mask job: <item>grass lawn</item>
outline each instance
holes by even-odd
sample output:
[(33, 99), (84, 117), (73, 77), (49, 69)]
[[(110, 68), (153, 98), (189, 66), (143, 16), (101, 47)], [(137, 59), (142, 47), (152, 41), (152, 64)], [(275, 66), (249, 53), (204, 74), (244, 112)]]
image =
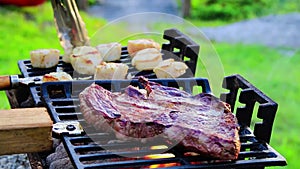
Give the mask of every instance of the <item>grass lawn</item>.
[[(299, 110), (300, 96), (299, 76), (300, 64), (300, 53), (299, 51), (292, 56), (286, 56), (283, 51), (286, 49), (271, 49), (263, 46), (238, 44), (232, 45), (224, 43), (215, 43), (213, 45), (223, 66), (225, 75), (240, 74), (280, 105), (276, 116), (271, 141), (271, 145), (285, 157), (288, 162), (288, 166), (283, 168), (295, 169), (300, 167), (298, 161), (298, 156), (300, 152), (300, 136), (299, 138), (300, 115), (297, 111)], [(0, 7), (1, 20), (0, 33), (0, 75), (11, 75), (20, 73), (17, 66), (17, 61), (23, 59), (29, 59), (29, 51), (41, 48), (57, 48), (61, 50), (53, 21), (53, 15), (49, 2), (46, 5), (35, 8), (30, 8), (18, 9), (14, 8), (10, 9)], [(106, 23), (104, 20), (92, 18), (86, 14), (82, 13), (85, 23), (90, 34), (93, 34), (95, 31)], [(0, 92), (0, 109), (8, 109), (9, 105), (4, 92)], [(212, 25), (225, 24), (224, 23), (206, 23), (206, 25)], [(105, 36), (117, 36), (113, 32)], [(199, 70), (197, 76), (202, 76), (202, 70)], [(277, 169), (282, 167), (273, 167)]]
[(292, 169), (300, 167), (299, 163), (297, 161), (297, 155), (300, 151), (300, 136), (299, 138), (300, 115), (298, 112), (300, 100), (299, 96), (300, 94), (299, 78), (300, 62), (300, 50), (294, 56), (290, 57), (282, 55), (280, 51), (259, 46), (219, 44), (216, 44), (215, 46), (223, 64), (225, 72), (225, 75), (229, 75), (237, 73), (240, 74), (280, 105), (277, 112), (274, 125), (270, 144), (286, 158), (288, 162), (288, 166), (283, 168), (288, 168)]

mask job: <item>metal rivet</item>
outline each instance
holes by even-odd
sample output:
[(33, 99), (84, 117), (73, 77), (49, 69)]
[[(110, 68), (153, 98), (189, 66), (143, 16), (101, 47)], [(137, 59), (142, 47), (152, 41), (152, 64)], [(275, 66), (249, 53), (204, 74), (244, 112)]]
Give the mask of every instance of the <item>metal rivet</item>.
[(32, 80), (36, 81), (40, 81), (41, 79), (37, 77)]
[(66, 129), (69, 131), (72, 131), (76, 129), (77, 128), (73, 125), (67, 125)]

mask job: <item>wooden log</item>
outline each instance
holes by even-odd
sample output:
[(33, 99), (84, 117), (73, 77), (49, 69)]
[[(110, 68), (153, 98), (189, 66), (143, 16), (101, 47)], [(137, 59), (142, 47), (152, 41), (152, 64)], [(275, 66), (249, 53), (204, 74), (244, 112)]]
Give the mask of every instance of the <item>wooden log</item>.
[(24, 109), (18, 109), (4, 110), (0, 110), (0, 155), (39, 152), (48, 151), (52, 150), (52, 136), (51, 138), (52, 125), (53, 123), (46, 109), (44, 108), (28, 108)]

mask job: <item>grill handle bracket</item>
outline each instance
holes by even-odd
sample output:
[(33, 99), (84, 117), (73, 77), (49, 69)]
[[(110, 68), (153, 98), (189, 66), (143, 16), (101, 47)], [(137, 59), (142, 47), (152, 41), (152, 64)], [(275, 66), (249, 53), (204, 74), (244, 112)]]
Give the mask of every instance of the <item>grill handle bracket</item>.
[(12, 75), (10, 76), (6, 75), (4, 76), (0, 76), (0, 90), (10, 89), (15, 88), (19, 85), (19, 80), (18, 75)]
[(52, 129), (52, 137), (57, 138), (59, 139), (61, 135), (80, 135), (84, 132), (83, 128), (78, 121), (61, 121), (56, 123), (54, 123)]
[(238, 100), (241, 104), (242, 103), (246, 105), (243, 107), (238, 107), (236, 110), (236, 116), (240, 125), (245, 125), (250, 127), (252, 121), (252, 117), (255, 103), (259, 103), (258, 111), (257, 114), (257, 118), (262, 119), (262, 122), (256, 123), (254, 125), (254, 135), (259, 139), (269, 143), (271, 136), (273, 124), (277, 110), (278, 104), (271, 99), (241, 76), (237, 74), (237, 75), (228, 76), (224, 78), (223, 83), (223, 88), (228, 89), (230, 93), (222, 93), (220, 97), (222, 101), (224, 101), (231, 105), (231, 109), (234, 110), (238, 95), (238, 91), (241, 90)]

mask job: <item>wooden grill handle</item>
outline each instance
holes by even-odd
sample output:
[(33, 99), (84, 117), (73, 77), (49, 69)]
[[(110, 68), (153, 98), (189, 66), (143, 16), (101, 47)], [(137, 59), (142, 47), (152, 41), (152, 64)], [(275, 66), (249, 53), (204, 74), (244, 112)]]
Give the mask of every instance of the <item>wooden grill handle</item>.
[(0, 76), (0, 90), (2, 90), (9, 89), (11, 85), (10, 77), (8, 76)]
[(0, 76), (0, 90), (4, 90), (11, 89), (17, 86), (19, 82), (18, 76), (16, 75), (10, 75), (12, 76), (6, 75), (2, 75), (4, 76)]

